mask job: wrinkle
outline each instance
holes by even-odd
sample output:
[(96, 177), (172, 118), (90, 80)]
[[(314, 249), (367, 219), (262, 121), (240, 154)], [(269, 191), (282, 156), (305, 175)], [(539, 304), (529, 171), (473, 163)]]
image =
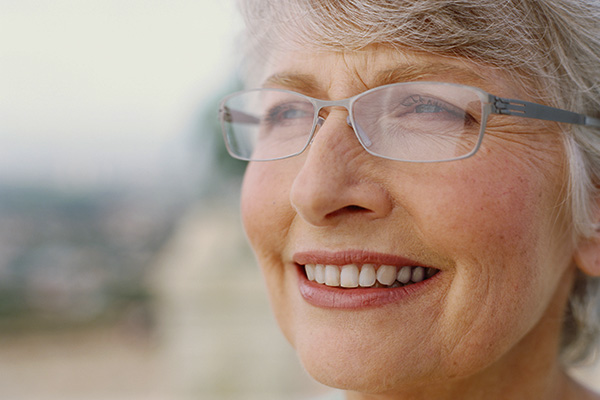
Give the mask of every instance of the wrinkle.
[[(545, 174), (549, 177), (548, 172), (551, 169), (555, 170), (558, 166), (560, 170), (564, 170), (564, 165), (566, 161), (564, 146), (560, 140), (559, 134), (553, 131), (544, 131), (537, 129), (531, 129), (527, 130), (522, 127), (508, 124), (503, 126), (496, 125), (492, 127), (487, 127), (484, 136), (481, 150), (494, 151), (498, 148), (502, 151), (510, 152), (512, 154), (521, 153), (520, 162), (537, 169)], [(560, 179), (565, 178), (561, 174)]]
[[(471, 333), (481, 329), (478, 320), (473, 318), (477, 316), (482, 316), (485, 318), (486, 313), (477, 311), (470, 309), (469, 312), (471, 319), (466, 330), (460, 329), (460, 331), (464, 331), (464, 334), (460, 335), (453, 343), (449, 343), (446, 348), (448, 349), (450, 355), (455, 353), (459, 356), (465, 352), (465, 349), (472, 348), (475, 343), (468, 343), (467, 341)], [(489, 307), (490, 303), (490, 281), (489, 274), (487, 279), (483, 283), (482, 281), (480, 272), (484, 269), (478, 264), (479, 266), (478, 271), (472, 271), (472, 276), (476, 275), (479, 279), (471, 283), (486, 296), (478, 302), (477, 310), (493, 309)], [(467, 322), (465, 321), (460, 321), (461, 325)], [(485, 289), (482, 288), (482, 282), (485, 286)], [(448, 292), (445, 296), (449, 296)], [(451, 356), (450, 359), (455, 358)], [(475, 335), (476, 338), (479, 335)]]

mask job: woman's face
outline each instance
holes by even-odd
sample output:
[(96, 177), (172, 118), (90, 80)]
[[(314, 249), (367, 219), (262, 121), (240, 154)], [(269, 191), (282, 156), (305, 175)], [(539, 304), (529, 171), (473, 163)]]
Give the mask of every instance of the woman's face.
[[(321, 115), (327, 118), (307, 150), (301, 156), (279, 161), (249, 163), (241, 195), (244, 225), (263, 272), (277, 320), (306, 368), (316, 379), (328, 385), (362, 392), (381, 393), (436, 381), (465, 379), (487, 370), (501, 368), (528, 354), (547, 353), (556, 343), (563, 307), (570, 286), (572, 247), (562, 204), (566, 175), (561, 140), (548, 124), (522, 118), (500, 117), (490, 119), (482, 145), (476, 156), (460, 161), (425, 164), (391, 161), (367, 154), (347, 123), (345, 109), (328, 109)], [(270, 62), (265, 86), (295, 90), (320, 99), (335, 100), (349, 97), (382, 84), (382, 75), (397, 81), (419, 80), (452, 82), (476, 86), (503, 97), (525, 98), (510, 80), (495, 72), (461, 62), (378, 47), (351, 53), (288, 52)], [(306, 264), (365, 269), (389, 265), (397, 273), (405, 266), (425, 266), (438, 273), (417, 283), (398, 287), (344, 288), (308, 281), (305, 271)]]

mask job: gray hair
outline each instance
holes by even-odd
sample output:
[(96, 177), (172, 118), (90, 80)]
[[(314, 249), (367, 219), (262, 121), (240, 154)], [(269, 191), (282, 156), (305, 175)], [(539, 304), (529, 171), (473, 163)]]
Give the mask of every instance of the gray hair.
[[(383, 44), (462, 59), (509, 72), (528, 95), (540, 102), (600, 118), (600, 0), (259, 0), (239, 0), (248, 26), (247, 44), (249, 65), (258, 65), (271, 51), (284, 43), (286, 48), (293, 46), (318, 50), (357, 51), (371, 44)], [(600, 132), (592, 128), (570, 126), (565, 128), (564, 141), (569, 163), (570, 176), (566, 198), (572, 211), (574, 241), (585, 240), (599, 235), (595, 216), (600, 216), (596, 200), (600, 194)], [(565, 364), (572, 365), (584, 361), (597, 350), (600, 333), (600, 280), (578, 272), (563, 325), (562, 359)]]

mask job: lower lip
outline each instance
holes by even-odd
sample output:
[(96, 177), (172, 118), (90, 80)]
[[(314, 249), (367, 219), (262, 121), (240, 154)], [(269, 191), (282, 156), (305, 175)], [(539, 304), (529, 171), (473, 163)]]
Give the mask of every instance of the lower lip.
[(439, 273), (430, 278), (418, 283), (396, 288), (356, 288), (348, 289), (337, 287), (330, 287), (323, 284), (319, 284), (308, 280), (305, 274), (302, 266), (298, 266), (298, 284), (300, 293), (306, 302), (314, 306), (322, 308), (337, 309), (345, 309), (349, 310), (382, 307), (386, 305), (404, 301), (423, 293), (434, 283), (439, 280)]

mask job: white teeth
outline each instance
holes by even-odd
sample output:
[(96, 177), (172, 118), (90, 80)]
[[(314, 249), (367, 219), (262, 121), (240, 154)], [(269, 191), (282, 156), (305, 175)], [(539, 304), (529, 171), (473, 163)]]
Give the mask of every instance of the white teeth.
[(305, 264), (305, 269), (307, 277), (310, 281), (314, 281), (315, 279), (315, 265), (313, 264), (307, 264), (306, 266)]
[(358, 287), (359, 283), (359, 270), (357, 266), (353, 264), (349, 264), (351, 265), (346, 265), (342, 267), (340, 275), (340, 283), (342, 287), (349, 288), (353, 288)]
[(338, 267), (334, 265), (329, 265), (325, 266), (325, 284), (328, 286), (340, 286), (340, 271)]
[(321, 284), (325, 283), (325, 266), (320, 264), (315, 266), (315, 280), (316, 282)]
[(424, 278), (425, 274), (425, 272), (424, 268), (420, 267), (415, 267), (412, 272), (412, 276), (411, 280), (415, 283), (421, 282)]
[(384, 285), (392, 285), (396, 280), (397, 276), (397, 272), (396, 267), (388, 265), (381, 265), (377, 271), (377, 281)]
[(417, 283), (429, 278), (436, 274), (438, 270), (431, 268), (405, 266), (398, 269), (396, 266), (386, 265), (382, 265), (375, 269), (375, 265), (371, 264), (365, 264), (361, 266), (354, 264), (350, 264), (342, 266), (317, 264), (306, 264), (304, 268), (309, 281), (315, 281), (320, 284), (324, 284), (332, 287), (355, 288), (360, 286), (366, 288), (381, 285), (389, 287), (400, 287), (404, 284)]
[(397, 280), (405, 284), (409, 282), (411, 280), (412, 274), (412, 268), (407, 266), (405, 266), (400, 269), (397, 276)]
[(362, 287), (370, 287), (374, 285), (376, 281), (376, 274), (375, 270), (374, 265), (370, 264), (366, 264), (361, 267), (359, 278), (359, 285)]

